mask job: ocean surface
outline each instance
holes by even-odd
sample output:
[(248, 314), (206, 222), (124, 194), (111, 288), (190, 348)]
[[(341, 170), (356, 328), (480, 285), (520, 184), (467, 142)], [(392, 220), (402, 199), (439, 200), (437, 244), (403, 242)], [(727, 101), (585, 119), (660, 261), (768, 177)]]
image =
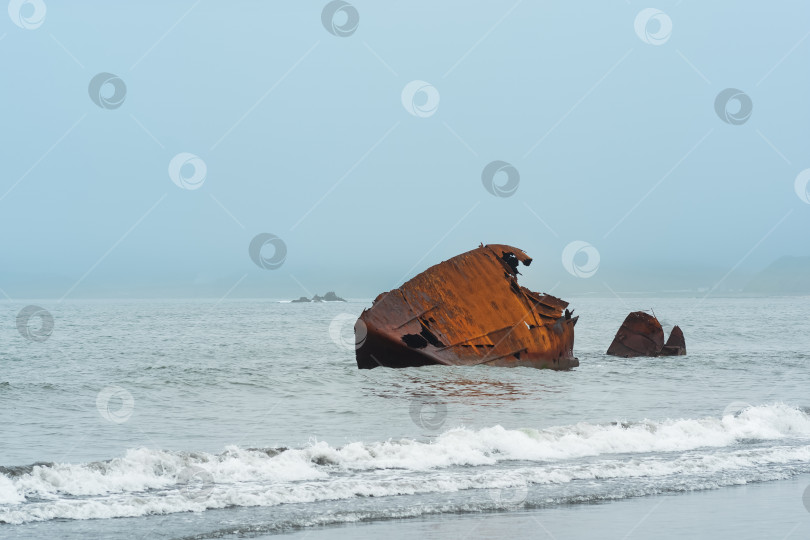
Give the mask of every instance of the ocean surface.
[[(566, 298), (579, 316), (575, 347), (581, 366), (569, 372), (486, 367), (356, 370), (352, 324), (369, 301), (298, 305), (264, 300), (3, 302), (0, 344), (0, 538), (120, 538), (197, 539), (289, 535), (296, 538), (593, 538), (809, 538), (810, 529), (810, 298)], [(666, 328), (678, 323), (686, 334), (687, 357), (622, 359), (603, 354), (627, 312), (652, 308)], [(34, 302), (53, 314), (53, 332), (45, 340), (24, 339), (16, 325), (17, 312)]]

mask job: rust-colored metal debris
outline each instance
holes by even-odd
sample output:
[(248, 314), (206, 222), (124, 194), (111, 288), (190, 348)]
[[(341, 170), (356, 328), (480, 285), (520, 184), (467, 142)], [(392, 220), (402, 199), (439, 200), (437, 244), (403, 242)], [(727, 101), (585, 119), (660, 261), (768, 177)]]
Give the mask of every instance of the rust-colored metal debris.
[(654, 316), (642, 311), (637, 311), (629, 314), (624, 321), (618, 331), (606, 354), (626, 358), (644, 356), (652, 357), (663, 356), (677, 356), (686, 354), (685, 339), (682, 331), (678, 326), (674, 327), (665, 345), (664, 340), (664, 331), (658, 319)]
[(663, 348), (660, 354), (662, 356), (677, 356), (686, 355), (686, 348), (684, 335), (680, 327), (676, 325), (673, 328), (668, 339)]
[(420, 366), (433, 364), (460, 365), (526, 366), (540, 368), (567, 369), (580, 365), (573, 355), (574, 329), (577, 319), (567, 309), (568, 303), (553, 296), (534, 292), (517, 284), (519, 262), (527, 266), (533, 261), (526, 253), (514, 247), (498, 244), (481, 246), (429, 268), (398, 288), (378, 296), (371, 307), (363, 311), (355, 327), (358, 343), (356, 358), (359, 368)]

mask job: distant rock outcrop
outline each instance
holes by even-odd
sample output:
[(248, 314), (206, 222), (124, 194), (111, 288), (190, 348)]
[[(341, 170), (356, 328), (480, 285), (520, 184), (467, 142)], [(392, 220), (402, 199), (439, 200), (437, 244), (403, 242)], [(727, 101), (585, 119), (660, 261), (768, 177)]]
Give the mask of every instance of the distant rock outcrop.
[(778, 259), (765, 269), (756, 275), (742, 290), (747, 293), (774, 295), (810, 295), (810, 257), (785, 256)]
[(335, 291), (328, 291), (324, 296), (320, 296), (316, 293), (311, 300), (303, 296), (296, 300), (290, 301), (294, 303), (325, 302), (347, 302), (346, 300), (336, 295)]

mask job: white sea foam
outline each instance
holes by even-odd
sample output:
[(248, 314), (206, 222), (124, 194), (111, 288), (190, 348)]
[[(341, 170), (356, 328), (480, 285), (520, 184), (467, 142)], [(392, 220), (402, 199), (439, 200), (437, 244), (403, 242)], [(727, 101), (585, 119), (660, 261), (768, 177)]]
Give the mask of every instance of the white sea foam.
[(18, 490), (14, 483), (8, 478), (1, 474), (0, 475), (0, 505), (15, 504), (23, 502), (25, 498)]
[[(170, 452), (142, 448), (127, 451), (123, 457), (100, 463), (37, 465), (28, 472), (0, 476), (0, 522), (19, 523), (59, 518), (78, 519), (124, 517), (238, 506), (272, 506), (277, 504), (465, 490), (475, 488), (494, 489), (523, 484), (563, 484), (578, 480), (689, 477), (705, 482), (713, 475), (722, 475), (725, 483), (743, 482), (753, 473), (771, 465), (810, 467), (810, 417), (800, 410), (780, 403), (749, 408), (736, 416), (597, 425), (584, 423), (541, 430), (510, 430), (497, 426), (476, 430), (457, 428), (444, 433), (431, 443), (406, 440), (350, 444), (337, 448), (315, 440), (308, 447), (277, 452), (229, 447), (221, 454)], [(189, 470), (203, 471), (205, 484), (189, 492), (183, 481)], [(504, 461), (518, 462), (506, 469), (489, 467)], [(770, 445), (745, 446), (750, 441), (772, 441)]]
[(372, 443), (353, 443), (340, 448), (334, 448), (322, 442), (302, 450), (295, 450), (312, 460), (324, 460), (346, 469), (363, 469), (396, 468), (419, 470), (458, 465), (489, 465), (506, 460), (550, 461), (619, 453), (674, 452), (706, 447), (723, 447), (745, 440), (774, 440), (797, 437), (810, 437), (810, 417), (801, 410), (780, 403), (749, 408), (739, 414), (713, 418), (668, 420), (660, 422), (646, 421), (630, 424), (617, 423), (606, 425), (583, 423), (540, 430), (531, 429), (511, 430), (496, 426), (475, 431), (462, 428), (447, 431), (430, 444), (407, 440)]

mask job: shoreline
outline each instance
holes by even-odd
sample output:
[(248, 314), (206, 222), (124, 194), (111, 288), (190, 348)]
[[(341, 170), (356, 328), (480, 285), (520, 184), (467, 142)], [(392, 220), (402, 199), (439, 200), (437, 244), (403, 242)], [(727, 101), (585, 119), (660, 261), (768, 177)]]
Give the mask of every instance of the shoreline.
[(658, 540), (693, 538), (775, 539), (796, 540), (810, 536), (810, 509), (804, 506), (803, 495), (810, 487), (810, 473), (788, 479), (673, 494), (652, 495), (606, 502), (562, 505), (544, 508), (480, 514), (445, 514), (308, 528), (289, 533), (262, 535), (252, 538), (267, 539), (281, 537), (295, 539), (351, 539), (367, 540), (404, 538), (425, 540), (474, 537), (479, 538), (525, 537), (554, 540), (572, 540), (598, 537), (624, 539), (654, 538)]

